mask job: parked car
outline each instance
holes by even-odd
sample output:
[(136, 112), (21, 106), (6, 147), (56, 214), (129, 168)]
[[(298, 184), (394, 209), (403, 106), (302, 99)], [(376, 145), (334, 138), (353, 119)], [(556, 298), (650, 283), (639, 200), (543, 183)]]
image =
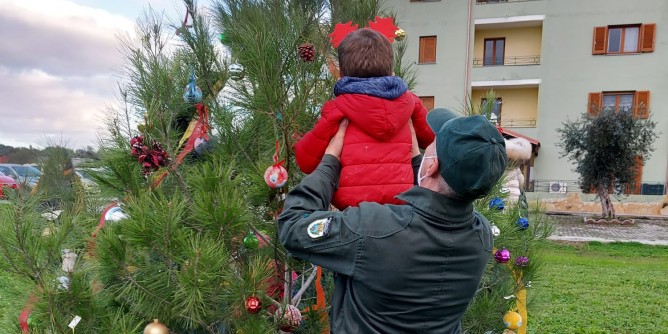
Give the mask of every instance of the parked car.
[(0, 172), (7, 176), (13, 178), (16, 182), (20, 184), (25, 185), (30, 188), (34, 187), (37, 183), (42, 173), (37, 168), (30, 166), (26, 166), (18, 164), (0, 164)]
[(17, 182), (13, 178), (6, 176), (2, 173), (0, 173), (0, 198), (4, 198), (3, 188), (8, 187), (6, 188), (16, 189), (18, 186)]

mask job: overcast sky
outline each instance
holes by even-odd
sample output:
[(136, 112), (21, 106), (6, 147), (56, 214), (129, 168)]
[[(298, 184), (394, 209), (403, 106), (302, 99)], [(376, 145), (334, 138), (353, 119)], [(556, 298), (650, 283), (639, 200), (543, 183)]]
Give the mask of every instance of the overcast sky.
[[(133, 33), (135, 20), (149, 4), (155, 9), (163, 10), (173, 17), (183, 5), (177, 0), (0, 0), (0, 144), (26, 147), (30, 145), (42, 147), (49, 142), (66, 142), (69, 148), (75, 149), (97, 145), (97, 133), (103, 131), (103, 114), (115, 100), (116, 84), (122, 59), (118, 51), (117, 34)], [(206, 5), (210, 1), (198, 1), (199, 6)]]

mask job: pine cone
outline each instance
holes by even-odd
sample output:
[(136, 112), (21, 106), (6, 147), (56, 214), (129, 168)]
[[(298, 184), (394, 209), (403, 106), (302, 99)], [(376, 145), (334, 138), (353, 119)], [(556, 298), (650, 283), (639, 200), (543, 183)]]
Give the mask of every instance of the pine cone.
[(314, 61), (315, 57), (316, 50), (314, 45), (310, 43), (302, 43), (298, 48), (298, 53), (300, 58), (305, 62), (310, 62)]

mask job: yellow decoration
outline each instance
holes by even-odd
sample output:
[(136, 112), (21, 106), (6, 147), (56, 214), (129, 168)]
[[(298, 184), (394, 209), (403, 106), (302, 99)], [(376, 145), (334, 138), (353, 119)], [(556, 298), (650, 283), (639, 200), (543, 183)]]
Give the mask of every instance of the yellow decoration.
[(508, 329), (505, 330), (501, 333), (504, 334), (516, 334), (516, 332), (512, 330)]
[(527, 320), (526, 297), (526, 288), (522, 287), (519, 291), (516, 292), (516, 302), (517, 310), (523, 321), (522, 321), (517, 334), (526, 334), (527, 324)]
[(503, 321), (505, 325), (508, 329), (514, 330), (519, 329), (522, 325), (522, 318), (519, 313), (512, 311), (507, 311), (503, 318)]
[(144, 330), (143, 334), (169, 334), (169, 329), (163, 324), (158, 321), (158, 319), (154, 319), (154, 322), (147, 325)]
[(403, 40), (406, 36), (406, 34), (404, 30), (402, 29), (397, 29), (395, 32), (395, 38), (398, 42), (399, 41)]

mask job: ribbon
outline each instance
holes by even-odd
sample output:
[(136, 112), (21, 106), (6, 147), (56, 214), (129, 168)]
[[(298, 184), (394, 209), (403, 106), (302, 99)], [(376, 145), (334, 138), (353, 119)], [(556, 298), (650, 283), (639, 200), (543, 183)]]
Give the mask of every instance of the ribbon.
[[(175, 170), (182, 162), (185, 157), (194, 149), (195, 143), (198, 138), (203, 138), (206, 140), (210, 140), (207, 133), (209, 130), (209, 110), (207, 106), (201, 103), (196, 103), (195, 107), (197, 111), (198, 117), (192, 120), (179, 142), (179, 148), (185, 141), (185, 145), (179, 154), (177, 155), (175, 163), (172, 165), (171, 170)], [(152, 185), (153, 189), (157, 188), (169, 172), (165, 171), (155, 179)]]
[(284, 160), (278, 161), (279, 151), (279, 142), (280, 141), (276, 140), (275, 145), (275, 152), (273, 156), (273, 160), (274, 164), (273, 166), (282, 166), (284, 162)]
[(319, 265), (317, 268), (317, 273), (314, 285), (315, 285), (316, 295), (316, 304), (305, 308), (302, 312), (307, 312), (311, 310), (319, 311), (320, 320), (323, 325), (323, 329), (320, 334), (329, 334), (330, 332), (328, 317), (327, 306), (326, 306), (324, 290), (322, 284), (322, 269)]
[(94, 248), (96, 235), (97, 235), (99, 231), (103, 228), (106, 222), (105, 218), (108, 211), (112, 209), (113, 207), (117, 206), (118, 203), (114, 201), (115, 202), (112, 202), (102, 211), (97, 228), (96, 229), (92, 234), (88, 246), (89, 250), (89, 254), (92, 258)]
[(29, 317), (32, 312), (32, 306), (36, 301), (37, 303), (37, 297), (31, 294), (28, 298), (25, 305), (20, 314), (18, 319), (21, 330), (23, 334), (29, 334), (28, 319)]

